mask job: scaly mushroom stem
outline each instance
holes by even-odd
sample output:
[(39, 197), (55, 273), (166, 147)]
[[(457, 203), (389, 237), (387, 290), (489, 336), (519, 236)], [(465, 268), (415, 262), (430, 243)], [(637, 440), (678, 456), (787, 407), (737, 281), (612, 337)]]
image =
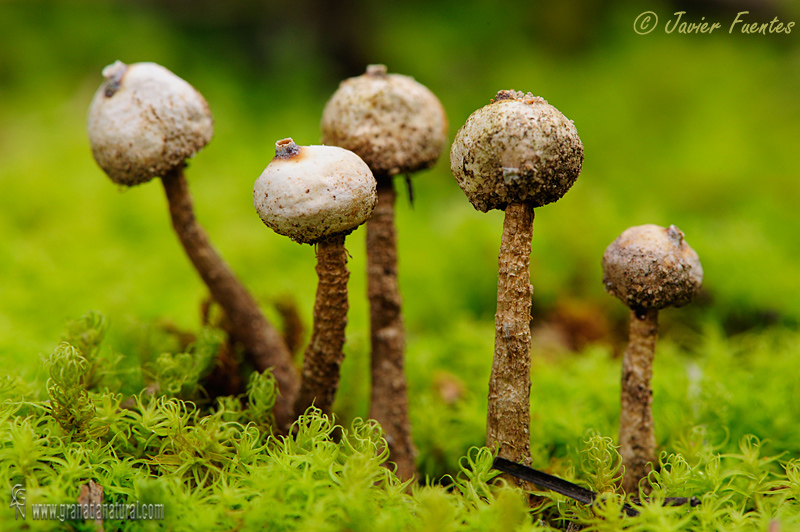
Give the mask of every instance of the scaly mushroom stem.
[(277, 399), (274, 414), (280, 430), (285, 430), (293, 420), (293, 405), (299, 385), (297, 372), (292, 364), (291, 355), (280, 334), (266, 319), (260, 310), (256, 301), (244, 287), (210, 243), (205, 231), (196, 221), (193, 210), (192, 201), (183, 172), (183, 168), (179, 167), (161, 177), (168, 201), (173, 226), (187, 254), (215, 300), (220, 304), (230, 322), (234, 339), (242, 344), (246, 353), (258, 371), (263, 371), (271, 368), (277, 381), (280, 393)]
[(649, 462), (655, 463), (655, 440), (653, 423), (651, 382), (658, 329), (658, 310), (632, 310), (630, 316), (629, 342), (624, 354), (621, 385), (620, 452), (625, 471), (623, 481), (623, 487), (627, 493), (637, 493), (640, 480), (646, 477), (650, 470)]
[(339, 233), (322, 239), (316, 243), (317, 272), (319, 280), (315, 299), (313, 328), (311, 340), (304, 354), (301, 387), (295, 406), (296, 415), (302, 414), (313, 404), (324, 413), (330, 414), (339, 383), (339, 370), (344, 357), (343, 350), (347, 320), (348, 303), (347, 284), (350, 275), (346, 267), (347, 252), (344, 246), (345, 234)]
[[(509, 203), (506, 209), (499, 255), (498, 294), (495, 322), (496, 332), (494, 356), (489, 386), (487, 426), (487, 447), (499, 447), (498, 456), (528, 465), (530, 461), (530, 350), (531, 346), (530, 327), (530, 316), (532, 289), (529, 270), (534, 214), (533, 204), (527, 203)], [(509, 475), (509, 482), (520, 483)]]
[(383, 428), (390, 452), (389, 459), (397, 465), (396, 475), (403, 480), (412, 479), (416, 473), (415, 459), (416, 451), (411, 436), (408, 414), (407, 386), (404, 371), (404, 356), (405, 338), (401, 310), (402, 300), (398, 286), (396, 235), (394, 220), (394, 207), (396, 195), (392, 176), (377, 177), (378, 204), (367, 222), (368, 295), (370, 306), (371, 340), (372, 347), (371, 360), (372, 383), (370, 417), (378, 421)]

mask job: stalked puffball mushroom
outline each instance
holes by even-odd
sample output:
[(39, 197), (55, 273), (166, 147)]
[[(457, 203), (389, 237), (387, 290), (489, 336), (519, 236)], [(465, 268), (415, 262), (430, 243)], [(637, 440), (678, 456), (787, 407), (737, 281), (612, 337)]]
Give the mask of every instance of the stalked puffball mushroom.
[(191, 85), (165, 68), (154, 63), (136, 63), (128, 65), (118, 61), (102, 70), (105, 81), (95, 95), (89, 110), (88, 129), (93, 155), (100, 166), (115, 183), (128, 186), (138, 185), (173, 172), (184, 165), (185, 160), (192, 157), (211, 140), (213, 133), (213, 119), (206, 101)]
[(441, 103), (431, 91), (411, 77), (397, 74), (388, 74), (386, 65), (369, 65), (365, 74), (343, 81), (325, 106), (321, 123), (323, 142), (348, 149), (359, 155), (368, 165), (378, 179), (417, 171), (430, 167), (438, 160), (446, 143), (447, 119)]
[(636, 491), (639, 483), (649, 472), (649, 464), (655, 462), (655, 440), (653, 423), (651, 378), (658, 328), (658, 311), (669, 306), (681, 307), (690, 303), (702, 284), (703, 270), (697, 254), (685, 241), (683, 232), (673, 225), (667, 228), (649, 224), (628, 228), (606, 249), (602, 261), (605, 289), (631, 309), (630, 318), (629, 341), (623, 359), (621, 391), (620, 452), (625, 470), (622, 487), (629, 493)]
[(189, 84), (162, 66), (152, 63), (137, 63), (128, 65), (118, 61), (102, 70), (105, 80), (94, 96), (88, 113), (88, 132), (93, 155), (100, 166), (116, 184), (133, 187), (159, 176), (165, 189), (174, 228), (187, 254), (214, 298), (223, 309), (230, 323), (232, 339), (240, 343), (256, 368), (261, 371), (271, 368), (279, 385), (280, 395), (276, 403), (275, 416), (280, 426), (291, 423), (292, 405), (299, 386), (298, 375), (292, 364), (291, 356), (280, 334), (265, 318), (256, 302), (212, 246), (205, 232), (195, 219), (191, 198), (183, 172), (186, 160), (194, 155), (210, 141), (213, 133), (213, 120), (205, 99)]
[(377, 181), (378, 204), (367, 224), (368, 297), (370, 302), (372, 388), (371, 393), (370, 418), (377, 420), (383, 427), (390, 452), (390, 458), (397, 466), (396, 474), (404, 481), (414, 476), (416, 450), (412, 441), (408, 416), (408, 402), (404, 363), (405, 335), (402, 318), (402, 302), (397, 275), (397, 252), (394, 207), (396, 198), (394, 176), (409, 174), (430, 167), (438, 160), (446, 144), (447, 120), (443, 107), (436, 96), (427, 88), (408, 76), (387, 73), (385, 65), (369, 65), (365, 74), (343, 81), (326, 105), (321, 123), (323, 143), (343, 147), (356, 153), (368, 164)]
[(297, 242), (315, 245), (317, 264), (316, 269), (319, 281), (315, 300), (312, 336), (304, 355), (301, 386), (295, 405), (296, 416), (302, 414), (313, 404), (325, 413), (330, 413), (339, 382), (339, 369), (344, 357), (343, 350), (348, 307), (347, 286), (349, 275), (346, 265), (347, 253), (344, 244), (346, 236), (370, 217), (377, 201), (375, 180), (368, 166), (354, 152), (334, 146), (298, 146), (290, 137), (276, 142), (276, 155), (255, 183), (253, 194), (254, 205), (262, 221), (277, 233), (288, 237)]
[(573, 123), (542, 98), (514, 91), (500, 91), (491, 103), (473, 113), (456, 135), (451, 151), (451, 169), (458, 183), (475, 208), (484, 212), (493, 209), (505, 210), (505, 215), (499, 257), (495, 350), (489, 386), (487, 426), (487, 446), (498, 449), (498, 456), (521, 463), (530, 463), (530, 314), (532, 290), (529, 271), (534, 208), (556, 201), (568, 191), (582, 170), (583, 146)]

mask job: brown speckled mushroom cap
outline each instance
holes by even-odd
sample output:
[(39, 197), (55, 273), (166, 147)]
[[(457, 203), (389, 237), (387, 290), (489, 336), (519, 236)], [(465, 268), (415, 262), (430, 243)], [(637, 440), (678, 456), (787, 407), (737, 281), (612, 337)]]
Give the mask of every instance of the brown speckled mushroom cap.
[(626, 229), (606, 250), (602, 262), (604, 274), (603, 281), (607, 291), (621, 300), (631, 309), (660, 309), (670, 306), (680, 307), (690, 303), (700, 288), (703, 278), (703, 270), (697, 253), (685, 242), (683, 232), (674, 225), (665, 228), (657, 225), (647, 224)]
[(165, 68), (154, 63), (136, 63), (129, 65), (117, 61), (103, 70), (104, 81), (91, 102), (88, 117), (88, 132), (93, 155), (99, 165), (115, 183), (131, 186), (146, 182), (155, 177), (159, 177), (180, 166), (209, 142), (213, 135), (213, 119), (206, 101), (191, 85)]
[(447, 119), (443, 108), (437, 97), (427, 88), (408, 76), (387, 73), (385, 65), (370, 65), (364, 75), (344, 80), (325, 106), (321, 123), (323, 143), (342, 147), (357, 153), (377, 175), (391, 176), (401, 173), (409, 173), (433, 166), (442, 152), (447, 138)]
[(342, 233), (347, 234), (366, 221), (372, 213), (377, 201), (376, 182), (368, 166), (354, 152), (334, 146), (299, 146), (290, 138), (276, 142), (276, 155), (255, 183), (253, 195), (254, 205), (262, 221), (276, 232), (300, 243), (314, 243), (326, 237)]
[(515, 202), (529, 202), (538, 207), (558, 200), (570, 189), (581, 171), (583, 159), (583, 146), (573, 123), (554, 107), (541, 98), (515, 91), (500, 91), (492, 102), (472, 114), (456, 135), (451, 150), (451, 169), (460, 186), (476, 209), (485, 212), (491, 209), (505, 209), (507, 204)]

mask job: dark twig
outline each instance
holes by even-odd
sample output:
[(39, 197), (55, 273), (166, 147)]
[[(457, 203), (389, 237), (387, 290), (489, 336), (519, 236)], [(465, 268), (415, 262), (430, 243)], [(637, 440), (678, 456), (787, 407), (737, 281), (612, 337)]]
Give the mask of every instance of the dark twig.
[[(518, 478), (545, 488), (588, 505), (592, 505), (598, 497), (597, 493), (560, 478), (512, 461), (497, 456), (493, 463), (493, 468)], [(678, 506), (688, 504), (692, 507), (698, 506), (701, 502), (697, 497), (669, 497), (664, 499), (664, 506)], [(621, 509), (629, 516), (635, 516), (639, 514), (638, 510), (626, 502)], [(632, 502), (637, 505), (641, 504), (640, 500), (633, 497)]]
[(410, 175), (406, 173), (405, 177), (405, 181), (409, 199), (409, 205), (413, 210), (414, 204), (414, 193), (412, 180)]

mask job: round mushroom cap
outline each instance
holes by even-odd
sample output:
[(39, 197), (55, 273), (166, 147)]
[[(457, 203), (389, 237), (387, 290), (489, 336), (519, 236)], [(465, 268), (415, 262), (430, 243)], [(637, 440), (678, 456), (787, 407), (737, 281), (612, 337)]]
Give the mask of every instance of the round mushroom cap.
[(350, 232), (363, 223), (369, 218), (377, 202), (376, 181), (366, 163), (353, 152), (336, 146), (298, 146), (289, 138), (276, 142), (276, 155), (255, 183), (253, 195), (254, 205), (262, 221), (274, 231), (299, 243), (314, 243), (328, 236)]
[(388, 74), (385, 65), (370, 65), (364, 75), (344, 80), (325, 106), (321, 123), (323, 143), (343, 147), (358, 154), (378, 176), (391, 176), (401, 173), (409, 173), (430, 167), (437, 161), (445, 146), (448, 126), (444, 109), (437, 97), (428, 89), (410, 77), (396, 74)]
[(698, 255), (684, 240), (684, 233), (673, 224), (667, 228), (651, 224), (628, 228), (605, 250), (602, 263), (604, 274), (603, 280), (606, 291), (615, 296), (632, 309), (660, 309), (670, 306), (680, 307), (688, 304), (692, 301), (702, 284), (703, 270)]
[(528, 202), (538, 207), (558, 200), (570, 189), (581, 171), (584, 153), (583, 146), (573, 123), (554, 107), (541, 98), (515, 91), (500, 91), (491, 103), (472, 113), (456, 135), (451, 150), (451, 169), (458, 183), (476, 209), (485, 212), (491, 209), (504, 210), (509, 203)]
[(165, 68), (154, 63), (136, 63), (128, 65), (118, 61), (103, 70), (104, 82), (95, 94), (89, 109), (88, 120), (88, 133), (93, 155), (99, 165), (115, 183), (131, 186), (146, 182), (183, 165), (185, 160), (193, 156), (212, 139), (213, 131), (213, 119), (206, 101), (191, 85)]

